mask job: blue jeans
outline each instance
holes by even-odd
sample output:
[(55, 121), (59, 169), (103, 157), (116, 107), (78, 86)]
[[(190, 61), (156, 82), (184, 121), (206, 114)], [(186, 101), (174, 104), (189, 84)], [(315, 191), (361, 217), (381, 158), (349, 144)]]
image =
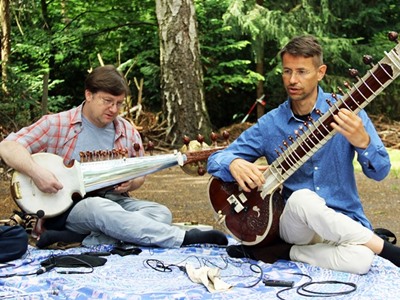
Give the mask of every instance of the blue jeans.
[(185, 231), (175, 226), (171, 225), (172, 219), (172, 215), (169, 209), (163, 205), (153, 202), (140, 200), (124, 196), (116, 193), (108, 192), (102, 197), (89, 197), (84, 199), (77, 203), (71, 211), (66, 222), (66, 228), (75, 232), (82, 234), (89, 234), (82, 243), (84, 245), (111, 244), (121, 241), (147, 246), (156, 246), (166, 248), (176, 248), (180, 247), (184, 239)]

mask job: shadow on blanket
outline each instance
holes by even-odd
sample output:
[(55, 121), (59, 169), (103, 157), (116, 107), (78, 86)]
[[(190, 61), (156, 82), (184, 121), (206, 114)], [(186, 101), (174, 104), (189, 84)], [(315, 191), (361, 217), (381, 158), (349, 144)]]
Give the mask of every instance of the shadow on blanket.
[[(110, 252), (113, 247), (109, 245), (102, 245), (89, 248), (80, 247), (63, 250), (42, 250), (30, 247), (23, 258), (12, 261), (12, 265), (4, 266), (0, 269), (0, 299), (107, 299), (214, 299), (276, 299), (278, 291), (280, 299), (309, 299), (309, 296), (298, 294), (298, 287), (312, 280), (316, 284), (308, 285), (307, 289), (318, 293), (335, 293), (335, 299), (395, 299), (400, 293), (400, 269), (380, 257), (376, 257), (370, 272), (364, 275), (358, 275), (324, 269), (304, 264), (283, 260), (270, 264), (243, 259), (233, 259), (228, 257), (225, 248), (199, 245), (177, 249), (142, 248), (140, 255), (124, 255), (112, 254), (104, 257), (106, 261), (103, 265), (91, 269), (81, 265), (72, 268), (56, 266), (39, 275), (35, 275), (47, 259), (63, 255), (76, 255), (88, 252)], [(231, 288), (217, 292), (212, 292), (202, 283), (197, 283), (190, 279), (187, 273), (188, 268), (198, 270), (205, 267), (209, 269), (218, 269), (216, 276)], [(267, 286), (262, 282), (266, 280), (281, 280), (293, 282), (293, 288), (289, 289), (283, 287)], [(357, 287), (355, 291), (351, 291), (353, 286)], [(230, 244), (236, 243), (230, 238)], [(35, 274), (24, 277), (23, 274)], [(321, 296), (316, 298), (327, 299)]]

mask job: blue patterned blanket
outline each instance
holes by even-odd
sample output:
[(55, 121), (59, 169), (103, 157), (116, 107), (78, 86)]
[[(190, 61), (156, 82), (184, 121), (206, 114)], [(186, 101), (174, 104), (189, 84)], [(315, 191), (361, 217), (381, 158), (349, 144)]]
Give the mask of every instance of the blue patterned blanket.
[[(70, 270), (88, 272), (90, 268), (77, 268), (69, 269), (57, 267), (41, 275), (20, 276), (27, 273), (35, 273), (40, 267), (40, 262), (54, 255), (77, 254), (89, 251), (110, 251), (112, 246), (103, 245), (93, 248), (73, 248), (66, 250), (41, 250), (30, 247), (26, 255), (21, 259), (11, 262), (14, 266), (0, 268), (0, 276), (17, 275), (0, 279), (0, 299), (105, 299), (109, 300), (144, 299), (277, 299), (277, 293), (285, 288), (264, 286), (263, 279), (285, 280), (294, 282), (294, 288), (279, 292), (280, 299), (307, 299), (311, 297), (299, 295), (298, 287), (311, 280), (315, 283), (308, 286), (306, 290), (313, 292), (334, 293), (350, 291), (352, 287), (339, 282), (350, 283), (356, 285), (356, 290), (348, 294), (338, 295), (333, 299), (398, 299), (400, 294), (400, 268), (377, 256), (369, 273), (365, 275), (357, 275), (323, 269), (305, 264), (286, 261), (279, 261), (273, 264), (267, 264), (250, 260), (232, 259), (227, 256), (224, 248), (208, 247), (204, 246), (173, 249), (142, 248), (142, 252), (138, 255), (119, 256), (115, 255), (105, 256), (107, 262), (102, 266), (93, 268), (93, 272), (84, 274), (60, 274), (61, 271)], [(203, 284), (193, 282), (183, 268), (189, 264), (194, 268), (207, 267), (220, 269), (220, 279), (232, 286), (228, 291), (210, 293)], [(162, 272), (162, 265), (171, 267)], [(315, 299), (327, 299), (321, 295)]]

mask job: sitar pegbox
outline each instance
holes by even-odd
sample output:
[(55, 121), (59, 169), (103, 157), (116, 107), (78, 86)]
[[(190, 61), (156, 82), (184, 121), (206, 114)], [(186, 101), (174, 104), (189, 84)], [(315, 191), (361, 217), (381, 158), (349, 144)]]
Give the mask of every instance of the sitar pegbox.
[(218, 146), (218, 142), (219, 136), (217, 133), (213, 132), (210, 134), (211, 146), (206, 143), (203, 135), (198, 134), (196, 140), (191, 140), (186, 134), (182, 139), (184, 145), (181, 147), (180, 152), (185, 155), (193, 158), (194, 162), (185, 164), (181, 167), (184, 172), (190, 175), (198, 175), (202, 176), (206, 173), (207, 167), (207, 161), (208, 157), (211, 153), (219, 150), (225, 148), (228, 143), (229, 145), (229, 132), (225, 131), (222, 133), (222, 137), (224, 140), (223, 146)]

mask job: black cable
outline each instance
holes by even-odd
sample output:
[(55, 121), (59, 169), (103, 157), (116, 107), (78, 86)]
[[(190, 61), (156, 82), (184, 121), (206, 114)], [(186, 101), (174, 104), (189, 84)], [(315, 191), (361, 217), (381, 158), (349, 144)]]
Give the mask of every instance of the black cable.
[[(251, 288), (255, 286), (261, 282), (264, 276), (263, 269), (257, 264), (250, 263), (250, 270), (254, 272), (255, 273), (260, 273), (260, 274), (256, 282), (252, 284), (246, 286), (240, 287), (243, 288)], [(258, 271), (256, 271), (255, 272), (254, 267), (257, 267), (258, 269)]]
[[(200, 266), (204, 265), (205, 266), (210, 265), (217, 268), (222, 270), (227, 268), (230, 263), (230, 258), (221, 255), (221, 258), (225, 264), (222, 268), (215, 263), (208, 259), (204, 258), (200, 258), (196, 256), (191, 255), (179, 262), (174, 264), (166, 264), (162, 261), (157, 259), (147, 259), (143, 261), (144, 265), (158, 272), (172, 272), (174, 267), (186, 273), (186, 267), (181, 265), (191, 258), (195, 258), (198, 262)], [(259, 284), (262, 280), (264, 276), (263, 273), (263, 269), (257, 264), (252, 263), (248, 262), (250, 266), (250, 270), (254, 273), (258, 274), (256, 282), (248, 285), (242, 286), (237, 285), (233, 287), (247, 288), (251, 288)], [(249, 275), (245, 277), (250, 277)]]
[(0, 275), (0, 278), (8, 278), (16, 276), (20, 276), (21, 277), (26, 276), (37, 275), (37, 272), (36, 271), (32, 273), (25, 273), (21, 274), (15, 273), (10, 274)]
[(146, 265), (156, 271), (161, 272), (172, 272), (172, 267), (175, 267), (182, 271), (186, 272), (186, 268), (184, 266), (180, 266), (175, 264), (164, 264), (164, 262), (160, 260), (156, 259), (146, 259), (144, 262)]
[[(332, 280), (322, 281), (313, 281), (312, 277), (306, 274), (300, 273), (290, 273), (296, 275), (307, 277), (309, 281), (299, 286), (296, 286), (285, 288), (277, 292), (276, 295), (278, 299), (285, 300), (280, 294), (286, 291), (296, 288), (297, 294), (302, 296), (309, 297), (331, 297), (345, 295), (349, 294), (357, 290), (357, 286), (355, 283), (339, 281)], [(314, 285), (345, 285), (351, 288), (344, 291), (330, 292), (320, 292), (311, 290), (308, 288)]]
[[(318, 281), (316, 282), (309, 282), (302, 285), (297, 288), (297, 293), (300, 295), (310, 297), (331, 297), (335, 296), (346, 295), (356, 291), (357, 287), (356, 284), (350, 282), (334, 281)], [(322, 292), (314, 291), (307, 288), (313, 285), (343, 285), (348, 286), (351, 288), (349, 289), (344, 291), (330, 292)]]
[(209, 266), (209, 265), (220, 269), (223, 270), (227, 269), (228, 265), (229, 267), (229, 262), (227, 257), (221, 254), (220, 257), (224, 264), (224, 266), (220, 266), (217, 264), (211, 261), (210, 259), (206, 258), (201, 258), (201, 261), (200, 259), (196, 257), (200, 262), (201, 263), (202, 261), (205, 266)]

